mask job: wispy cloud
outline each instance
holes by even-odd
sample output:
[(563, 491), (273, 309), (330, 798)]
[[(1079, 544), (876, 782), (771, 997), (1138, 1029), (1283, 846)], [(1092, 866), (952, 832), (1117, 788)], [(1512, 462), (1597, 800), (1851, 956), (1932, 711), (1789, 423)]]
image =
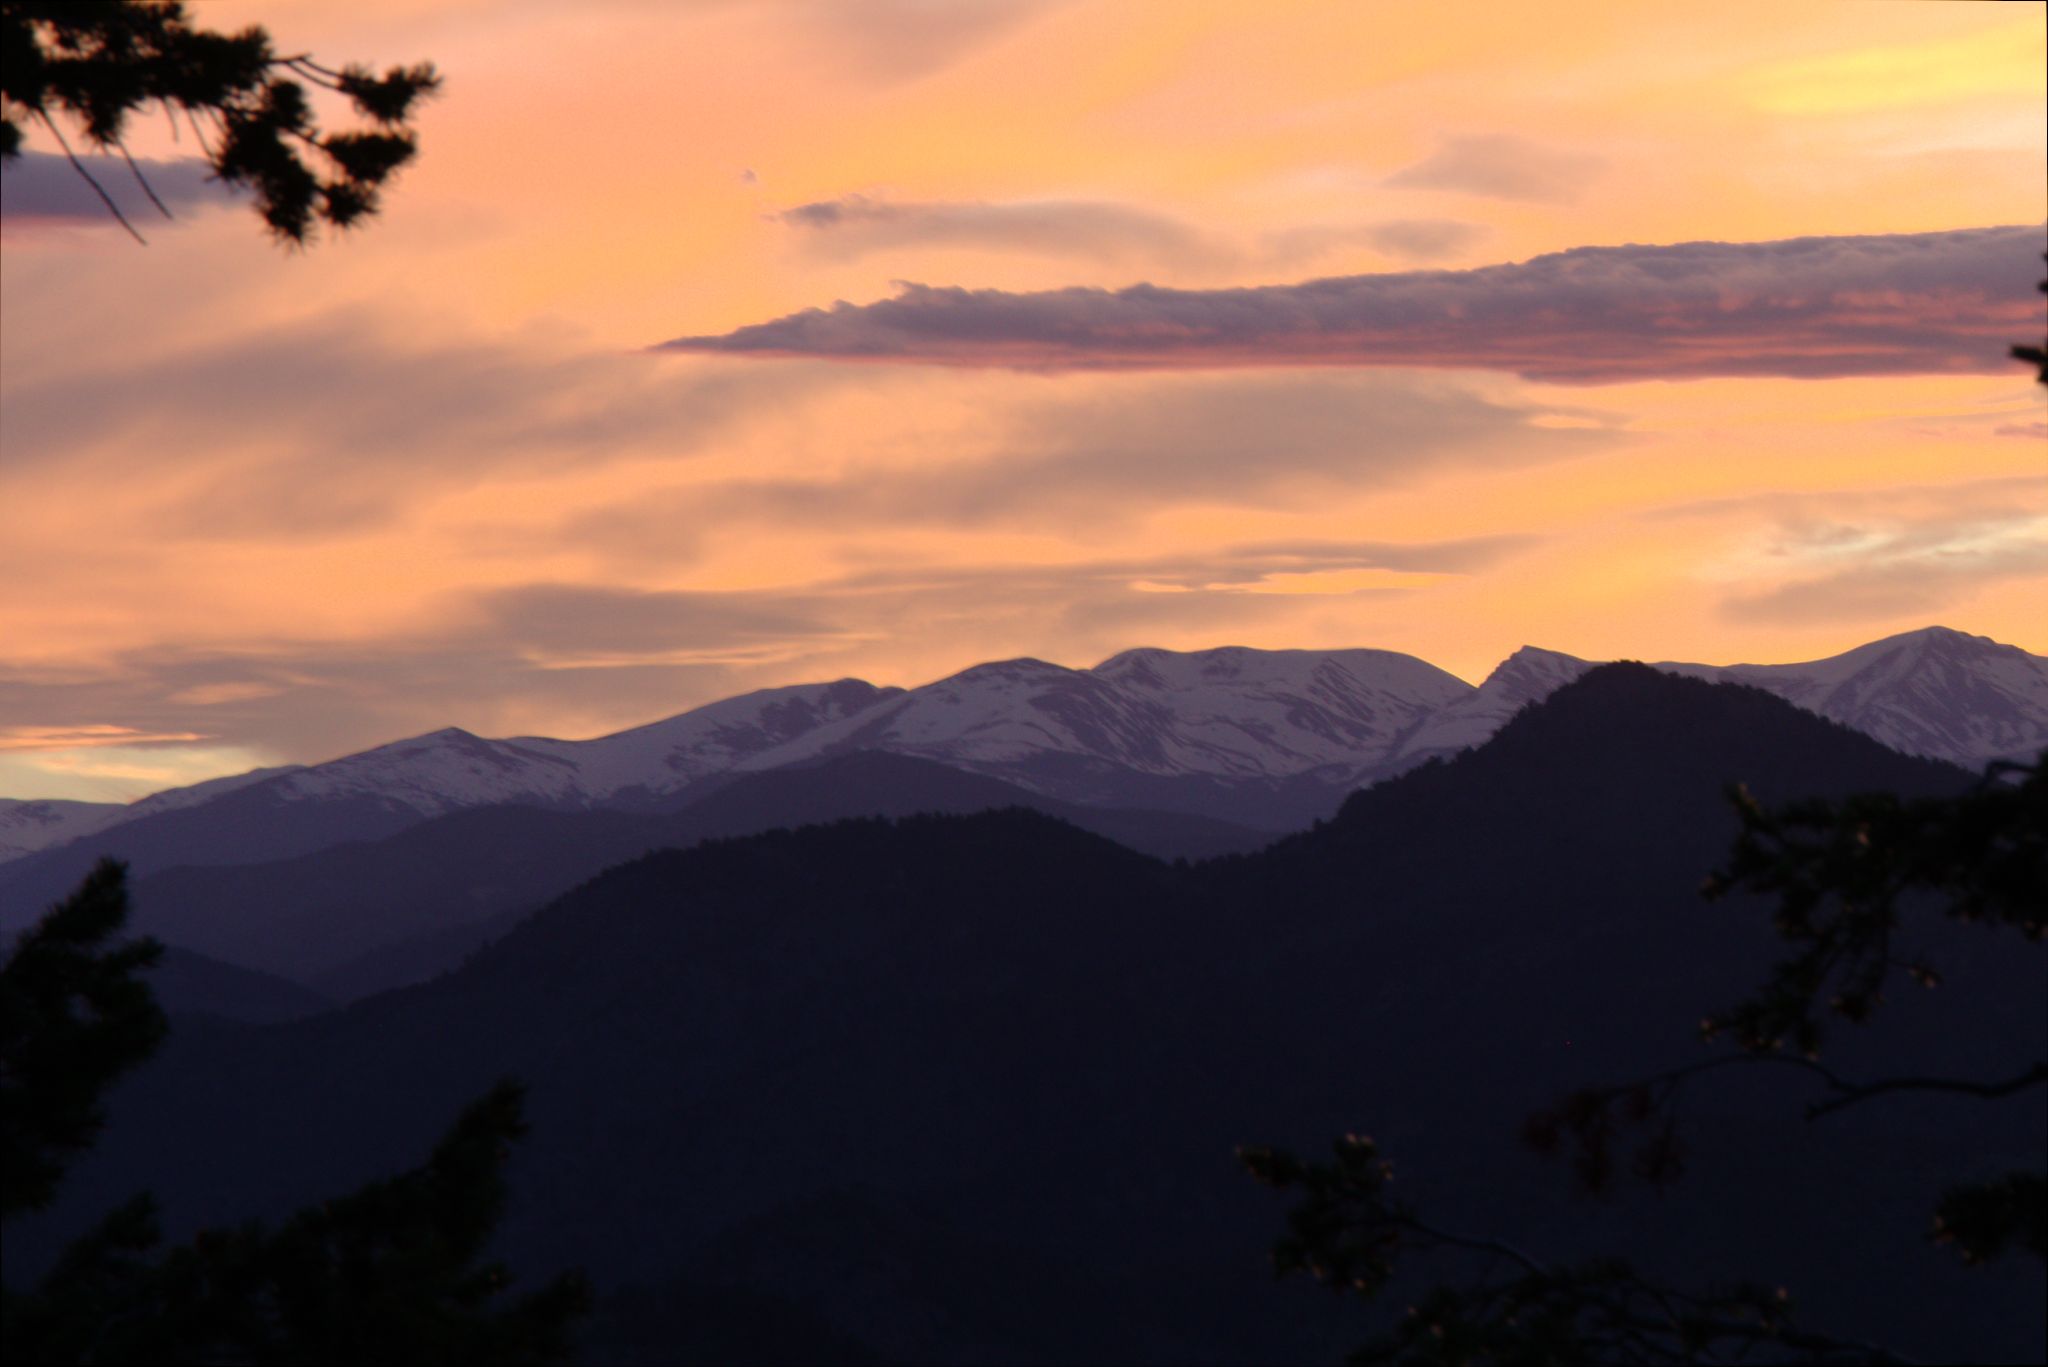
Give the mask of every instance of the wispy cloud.
[(204, 734), (192, 732), (151, 732), (132, 727), (108, 724), (76, 724), (72, 725), (21, 725), (0, 727), (0, 750), (70, 749), (186, 742), (208, 739)]
[(1257, 288), (1185, 290), (1142, 285), (1118, 291), (1084, 288), (1025, 293), (904, 284), (896, 297), (862, 306), (843, 302), (718, 335), (677, 338), (657, 350), (1046, 369), (1405, 365), (1505, 369), (1539, 381), (1578, 383), (1747, 375), (1799, 377), (2006, 371), (2009, 339), (2035, 321), (2040, 228), (2016, 226), (1917, 234), (1576, 249), (1485, 269), (1352, 276)]
[(1035, 16), (1053, 7), (1052, 0), (868, 0), (854, 6), (835, 0), (792, 0), (790, 8), (823, 53), (836, 63), (877, 81), (891, 84), (916, 80), (939, 72), (1002, 38)]
[(1602, 172), (1605, 162), (1596, 156), (1553, 148), (1516, 135), (1494, 134), (1450, 138), (1429, 157), (1386, 178), (1386, 185), (1402, 188), (1441, 189), (1510, 200), (1562, 203), (1573, 201)]
[[(513, 472), (536, 475), (588, 468), (655, 449), (671, 459), (698, 453), (719, 436), (794, 395), (843, 386), (848, 378), (817, 366), (783, 373), (728, 365), (677, 377), (637, 355), (569, 354), (532, 345), (408, 339), (360, 313), (344, 310), (126, 364), (13, 384), (6, 388), (6, 459), (0, 462), (0, 488), (90, 461), (107, 474), (164, 490), (152, 527), (162, 537), (216, 541), (342, 535), (392, 521), (428, 491), (468, 486)], [(166, 470), (166, 452), (177, 452), (176, 478)]]
[(1089, 385), (1084, 393), (988, 410), (943, 461), (851, 469), (837, 475), (700, 481), (651, 492), (571, 518), (560, 525), (563, 542), (618, 561), (674, 563), (692, 528), (1002, 527), (1096, 533), (1135, 525), (1169, 509), (1199, 505), (1273, 509), (1305, 509), (1364, 490), (1400, 485), (1449, 468), (1512, 468), (1587, 454), (1626, 439), (1592, 416), (1564, 413), (1440, 374), (1309, 372), (1208, 375), (1117, 375)]
[(1234, 259), (1230, 246), (1167, 214), (1117, 202), (1093, 200), (947, 201), (895, 201), (852, 194), (782, 210), (774, 219), (802, 233), (805, 246), (821, 255), (846, 259), (906, 248), (974, 248), (1087, 260), (1212, 267)]
[(1882, 619), (1945, 609), (1982, 587), (2009, 580), (2048, 576), (2048, 479), (2007, 478), (1938, 486), (1916, 486), (1826, 494), (1764, 496), (1678, 510), (1698, 514), (1744, 509), (1773, 512), (1776, 521), (1721, 567), (1721, 575), (1738, 586), (1722, 600), (1722, 613), (1735, 621), (1797, 623)]
[(1266, 254), (1277, 263), (1296, 262), (1343, 248), (1363, 246), (1406, 262), (1431, 262), (1454, 256), (1476, 245), (1489, 232), (1483, 225), (1452, 219), (1426, 218), (1389, 220), (1352, 224), (1311, 224), (1275, 232), (1265, 238)]

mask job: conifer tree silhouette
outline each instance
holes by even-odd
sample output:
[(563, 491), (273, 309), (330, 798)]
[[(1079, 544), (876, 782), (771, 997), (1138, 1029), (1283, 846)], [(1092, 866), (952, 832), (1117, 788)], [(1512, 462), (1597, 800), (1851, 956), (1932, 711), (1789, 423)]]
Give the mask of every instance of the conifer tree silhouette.
[[(51, 0), (0, 0), (0, 162), (20, 156), (28, 123), (45, 129), (116, 220), (140, 241), (141, 236), (73, 149), (66, 123), (93, 149), (118, 154), (160, 213), (172, 216), (126, 148), (127, 116), (150, 103), (160, 104), (176, 135), (181, 115), (219, 181), (255, 190), (257, 211), (276, 238), (294, 245), (306, 244), (318, 223), (345, 229), (378, 212), (383, 184), (417, 153), (416, 135), (408, 123), (418, 101), (440, 89), (441, 77), (430, 63), (390, 68), (381, 76), (357, 64), (334, 70), (305, 54), (279, 56), (264, 28), (253, 26), (231, 36), (193, 27), (179, 0), (111, 0), (92, 4)], [(367, 123), (360, 129), (325, 134), (316, 121), (307, 85), (341, 94)]]
[[(123, 1204), (66, 1249), (37, 1286), (0, 1291), (0, 1330), (10, 1363), (213, 1363), (550, 1363), (567, 1359), (570, 1327), (590, 1307), (591, 1291), (581, 1274), (568, 1273), (521, 1297), (508, 1298), (509, 1273), (484, 1255), (507, 1196), (501, 1166), (524, 1129), (521, 1086), (505, 1080), (465, 1108), (422, 1166), (299, 1211), (273, 1229), (256, 1222), (199, 1234), (191, 1243), (160, 1253), (154, 1200), (144, 1193)], [(103, 859), (78, 889), (22, 935), (0, 974), (0, 1151), (5, 1154), (3, 1214), (9, 1218), (48, 1204), (70, 1159), (86, 1151), (106, 1121), (101, 1096), (114, 1079), (144, 1061), (167, 1034), (167, 1022), (141, 975), (162, 951), (151, 939), (113, 944), (129, 913), (124, 865)]]

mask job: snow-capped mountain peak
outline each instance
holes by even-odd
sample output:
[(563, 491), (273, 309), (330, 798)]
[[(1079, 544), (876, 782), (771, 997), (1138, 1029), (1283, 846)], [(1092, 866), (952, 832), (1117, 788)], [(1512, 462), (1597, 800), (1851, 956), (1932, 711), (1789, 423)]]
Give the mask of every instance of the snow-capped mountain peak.
[(849, 678), (822, 684), (805, 684), (759, 690), (719, 701), (652, 723), (582, 742), (523, 737), (515, 743), (539, 753), (569, 760), (579, 772), (583, 797), (595, 801), (634, 791), (656, 794), (672, 792), (706, 776), (728, 770), (746, 757), (788, 742), (811, 731), (865, 711), (903, 691)]
[(1429, 714), (1400, 737), (1381, 763), (1377, 777), (1385, 777), (1483, 743), (1524, 706), (1545, 697), (1594, 667), (1591, 662), (1561, 652), (1525, 645), (1501, 662), (1478, 687)]
[(745, 761), (745, 768), (766, 768), (856, 748), (887, 749), (995, 772), (1028, 784), (1040, 781), (1032, 771), (1049, 763), (1120, 769), (1143, 775), (1274, 779), (1327, 770), (1348, 773), (1377, 755), (1418, 717), (1470, 690), (1469, 685), (1413, 657), (1377, 650), (1271, 651), (1226, 647), (1201, 652), (1129, 649), (1088, 670), (1074, 670), (1031, 658), (981, 664), (912, 691), (879, 708)]
[(2048, 745), (2048, 660), (1984, 637), (1936, 625), (1872, 642), (1827, 659), (1794, 665), (1664, 666), (1673, 670), (1761, 686), (1805, 708), (1863, 731), (1905, 753), (1948, 759), (1974, 769), (1995, 758), (2032, 756)]

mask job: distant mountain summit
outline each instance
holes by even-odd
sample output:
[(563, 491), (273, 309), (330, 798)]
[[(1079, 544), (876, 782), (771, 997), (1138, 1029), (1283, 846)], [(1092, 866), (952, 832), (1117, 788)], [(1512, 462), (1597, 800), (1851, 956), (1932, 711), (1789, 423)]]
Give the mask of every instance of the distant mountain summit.
[(1444, 757), (1483, 743), (1525, 706), (1541, 700), (1594, 667), (1591, 662), (1573, 656), (1524, 645), (1499, 665), (1480, 686), (1426, 716), (1398, 740), (1383, 762), (1382, 773), (1396, 773), (1438, 757)]
[(1002, 775), (1027, 786), (1059, 790), (1064, 772), (1121, 770), (1149, 777), (1271, 781), (1313, 774), (1338, 783), (1383, 755), (1394, 740), (1426, 716), (1472, 691), (1469, 684), (1415, 657), (1379, 650), (1267, 651), (1233, 647), (1186, 653), (1147, 648), (1123, 652), (1086, 671), (1026, 659), (975, 666), (742, 762), (741, 768), (766, 768), (851, 749), (887, 749)]
[(1879, 640), (1829, 659), (1801, 665), (1661, 666), (1669, 671), (1755, 684), (1807, 709), (1862, 731), (1904, 753), (1951, 760), (1974, 769), (1997, 758), (2030, 758), (2048, 744), (2048, 660), (1989, 638), (1935, 626)]
[[(1901, 753), (1944, 760), (1974, 769), (1999, 758), (2030, 758), (2048, 746), (2048, 659), (1983, 637), (1935, 626), (1882, 639), (1827, 659), (1797, 664), (1720, 666), (1662, 661), (1653, 667), (1666, 673), (1752, 685), (1869, 735)], [(1500, 664), (1479, 688), (1426, 718), (1394, 748), (1377, 777), (1384, 777), (1483, 742), (1523, 707), (1540, 700), (1594, 668), (1594, 662), (1526, 645)]]

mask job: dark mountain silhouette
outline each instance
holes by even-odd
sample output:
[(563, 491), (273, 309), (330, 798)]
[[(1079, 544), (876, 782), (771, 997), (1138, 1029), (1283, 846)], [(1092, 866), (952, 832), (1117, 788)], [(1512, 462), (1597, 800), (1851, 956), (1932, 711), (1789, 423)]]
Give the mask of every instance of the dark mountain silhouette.
[[(1692, 1095), (1693, 1175), (1664, 1196), (1579, 1200), (1565, 1174), (1517, 1147), (1520, 1117), (1570, 1089), (1703, 1057), (1694, 1023), (1754, 987), (1778, 954), (1763, 907), (1696, 897), (1735, 829), (1720, 787), (1741, 779), (1767, 801), (1861, 789), (1949, 793), (1972, 781), (1962, 770), (1902, 756), (1760, 692), (1609, 665), (1522, 713), (1485, 747), (1354, 796), (1332, 821), (1257, 853), (1175, 868), (1032, 811), (844, 822), (654, 853), (596, 876), (442, 979), (292, 1025), (185, 1029), (120, 1095), (108, 1136), (47, 1218), (10, 1232), (10, 1277), (46, 1255), (53, 1239), (141, 1186), (159, 1191), (171, 1231), (279, 1210), (407, 1161), (447, 1105), (508, 1071), (530, 1081), (533, 1133), (514, 1161), (505, 1251), (527, 1277), (580, 1263), (616, 1294), (593, 1339), (654, 1359), (714, 1352), (734, 1331), (650, 1315), (646, 1298), (678, 1284), (762, 1310), (764, 1335), (800, 1321), (816, 1339), (899, 1362), (1326, 1361), (1365, 1335), (1376, 1312), (1271, 1277), (1264, 1262), (1281, 1210), (1232, 1160), (1243, 1141), (1319, 1148), (1333, 1133), (1369, 1129), (1396, 1161), (1404, 1191), (1443, 1225), (1506, 1238), (1564, 1259), (1615, 1251), (1680, 1282), (1749, 1278), (1793, 1286), (1812, 1321), (1940, 1359), (2026, 1360), (2043, 1352), (2043, 1285), (2030, 1265), (1965, 1270), (1921, 1238), (1941, 1185), (2036, 1162), (2045, 1134), (2039, 1097), (1980, 1107), (1901, 1096), (1808, 1126), (1797, 1119), (1807, 1089), (1772, 1070), (1736, 1070)], [(1929, 918), (1903, 935), (1935, 956), (1949, 988), (1903, 1000), (1830, 1048), (1842, 1072), (1945, 1070), (1975, 1077), (2046, 1044), (2037, 965), (1988, 934)]]
[(1042, 810), (1160, 857), (1202, 857), (1257, 848), (1271, 836), (1188, 814), (1088, 809), (926, 760), (865, 751), (689, 790), (689, 804), (665, 814), (554, 810), (507, 805), (457, 811), (385, 837), (260, 864), (175, 867), (144, 876), (136, 885), (136, 929), (225, 960), (303, 981), (344, 998), (417, 982), (453, 965), (526, 915), (612, 864), (657, 849), (860, 815), (898, 816), (921, 812), (963, 813), (1019, 806)]
[(175, 946), (168, 946), (148, 978), (160, 1004), (174, 1016), (202, 1014), (251, 1023), (271, 1023), (300, 1019), (332, 1008), (338, 1003), (331, 997), (292, 980), (230, 964)]
[(134, 877), (181, 865), (233, 865), (288, 858), (350, 842), (376, 840), (418, 823), (419, 815), (401, 804), (357, 795), (316, 804), (283, 800), (266, 784), (230, 792), (201, 806), (161, 811), (0, 866), (0, 930), (18, 930), (77, 885), (98, 858), (108, 855), (127, 861)]

